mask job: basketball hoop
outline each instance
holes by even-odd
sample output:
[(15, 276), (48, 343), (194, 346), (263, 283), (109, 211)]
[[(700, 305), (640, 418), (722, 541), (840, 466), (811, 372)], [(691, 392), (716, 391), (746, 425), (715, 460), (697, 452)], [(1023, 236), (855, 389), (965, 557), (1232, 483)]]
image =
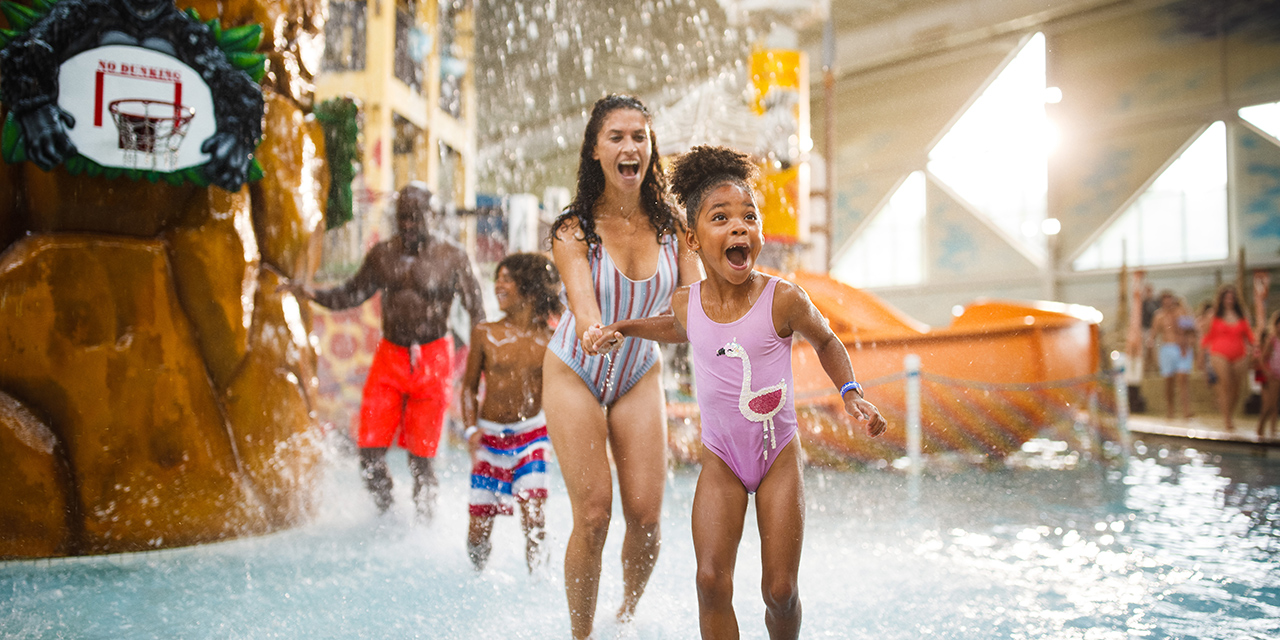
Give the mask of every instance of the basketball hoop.
[(188, 126), (196, 114), (194, 108), (163, 101), (146, 99), (124, 99), (111, 102), (108, 107), (118, 132), (118, 147), (125, 152), (125, 163), (136, 169), (158, 169), (162, 158), (166, 169), (171, 170), (176, 166), (179, 148), (184, 140)]

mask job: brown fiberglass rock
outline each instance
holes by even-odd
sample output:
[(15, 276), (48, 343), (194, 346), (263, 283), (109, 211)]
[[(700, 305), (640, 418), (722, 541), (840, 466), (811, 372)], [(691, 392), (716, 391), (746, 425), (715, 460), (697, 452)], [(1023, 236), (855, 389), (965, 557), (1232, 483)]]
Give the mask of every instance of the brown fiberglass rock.
[(74, 512), (68, 503), (71, 481), (57, 449), (57, 438), (45, 423), (25, 405), (6, 393), (0, 392), (0, 450), (6, 454), (5, 463), (0, 465), (0, 516), (0, 559), (19, 557), (27, 558), (61, 556), (73, 552), (73, 538), (69, 521)]
[(264, 171), (264, 178), (250, 187), (253, 198), (254, 227), (257, 232), (263, 260), (290, 277), (300, 276), (306, 268), (310, 239), (323, 222), (325, 198), (318, 194), (327, 194), (328, 174), (324, 159), (324, 143), (323, 132), (319, 124), (286, 98), (268, 90), (266, 96), (265, 139), (256, 152)]
[(314, 351), (309, 342), (309, 327), (303, 320), (298, 302), (292, 295), (277, 293), (276, 289), (283, 281), (273, 273), (264, 271), (259, 285), (248, 357), (223, 395), (237, 449), (256, 490), (262, 516), (275, 527), (293, 525), (310, 511), (310, 484), (318, 457), (317, 433), (311, 428), (314, 420), (306, 382), (314, 378)]
[(296, 523), (310, 512), (318, 452), (312, 400), (316, 392), (316, 356), (309, 342), (310, 312), (291, 297), (276, 292), (281, 273), (304, 277), (317, 259), (314, 234), (323, 220), (328, 181), (321, 128), (309, 114), (311, 82), (323, 15), (320, 0), (187, 0), (177, 6), (196, 9), (204, 21), (217, 16), (224, 28), (262, 23), (265, 37), (257, 50), (270, 56), (264, 138), (255, 153), (266, 177), (238, 191), (70, 174), (61, 166), (47, 173), (30, 164), (4, 165), (0, 173), (0, 393), (0, 490), (0, 557), (38, 557), (118, 552), (186, 545), (269, 531)]
[(47, 172), (27, 162), (23, 167), (25, 203), (28, 230), (34, 233), (68, 232), (73, 233), (95, 233), (152, 238), (175, 221), (190, 201), (205, 189), (190, 185), (174, 186), (163, 183), (153, 184), (144, 180), (95, 178), (84, 175), (72, 176), (63, 166)]
[(211, 386), (190, 325), (177, 301), (163, 245), (156, 241), (61, 235), (31, 237), (12, 246), (0, 266), (0, 343), (23, 346), (0, 359), (0, 386), (45, 414), (77, 478), (74, 499), (83, 514), (81, 548), (87, 553), (107, 553), (197, 543), (264, 528), (247, 517), (245, 486), (236, 476), (238, 465), (225, 420)]
[(195, 327), (195, 334), (216, 389), (224, 389), (243, 361), (246, 354), (258, 281), (259, 258), (250, 205), (249, 187), (233, 194), (217, 188), (206, 190), (205, 197), (194, 199), (185, 220), (165, 234), (173, 267), (176, 289), (183, 308)]

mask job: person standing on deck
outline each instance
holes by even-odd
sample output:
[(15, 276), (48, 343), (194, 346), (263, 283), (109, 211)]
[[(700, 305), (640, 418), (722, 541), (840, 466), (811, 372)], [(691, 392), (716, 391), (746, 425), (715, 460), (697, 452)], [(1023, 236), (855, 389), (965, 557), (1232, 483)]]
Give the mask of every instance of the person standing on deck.
[(1223, 417), (1224, 427), (1227, 431), (1234, 431), (1233, 417), (1238, 403), (1240, 390), (1244, 384), (1245, 376), (1252, 363), (1253, 351), (1256, 340), (1240, 302), (1236, 288), (1230, 284), (1220, 287), (1215, 300), (1213, 317), (1201, 342), (1209, 353), (1212, 368), (1219, 378), (1217, 393), (1218, 405)]
[(1196, 336), (1195, 320), (1181, 299), (1171, 291), (1165, 290), (1160, 295), (1161, 306), (1154, 315), (1152, 322), (1152, 333), (1156, 343), (1160, 373), (1165, 381), (1167, 418), (1175, 418), (1175, 395), (1180, 399), (1181, 412), (1177, 415), (1183, 418), (1191, 418), (1189, 378), (1194, 362), (1194, 344)]

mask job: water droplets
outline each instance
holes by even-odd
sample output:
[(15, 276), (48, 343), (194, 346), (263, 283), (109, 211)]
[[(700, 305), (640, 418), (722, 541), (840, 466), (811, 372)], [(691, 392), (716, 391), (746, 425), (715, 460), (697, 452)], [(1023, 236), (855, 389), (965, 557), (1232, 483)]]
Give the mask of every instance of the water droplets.
[[(635, 0), (620, 3), (598, 3), (585, 0), (546, 0), (535, 3), (499, 3), (489, 12), (476, 12), (476, 70), (485, 70), (477, 75), (479, 153), (477, 160), (482, 190), (501, 192), (536, 191), (563, 168), (546, 160), (577, 144), (576, 136), (551, 128), (562, 123), (579, 132), (587, 116), (580, 112), (605, 93), (623, 91), (641, 96), (653, 111), (681, 97), (681, 89), (721, 73), (747, 57), (751, 41), (730, 25), (719, 2), (708, 0)], [(511, 139), (510, 124), (526, 123), (519, 137)], [(525, 150), (518, 160), (509, 150), (513, 145)]]

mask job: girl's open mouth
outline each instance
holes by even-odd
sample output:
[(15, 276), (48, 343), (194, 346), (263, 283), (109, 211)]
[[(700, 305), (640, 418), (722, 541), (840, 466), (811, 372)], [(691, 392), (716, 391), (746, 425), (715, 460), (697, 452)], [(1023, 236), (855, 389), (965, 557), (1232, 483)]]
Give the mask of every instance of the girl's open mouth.
[(633, 177), (639, 174), (640, 169), (640, 165), (638, 161), (624, 161), (618, 164), (618, 170), (621, 175), (625, 177)]
[(735, 268), (741, 269), (747, 265), (749, 255), (748, 248), (744, 245), (736, 245), (728, 248), (725, 252), (726, 260)]

